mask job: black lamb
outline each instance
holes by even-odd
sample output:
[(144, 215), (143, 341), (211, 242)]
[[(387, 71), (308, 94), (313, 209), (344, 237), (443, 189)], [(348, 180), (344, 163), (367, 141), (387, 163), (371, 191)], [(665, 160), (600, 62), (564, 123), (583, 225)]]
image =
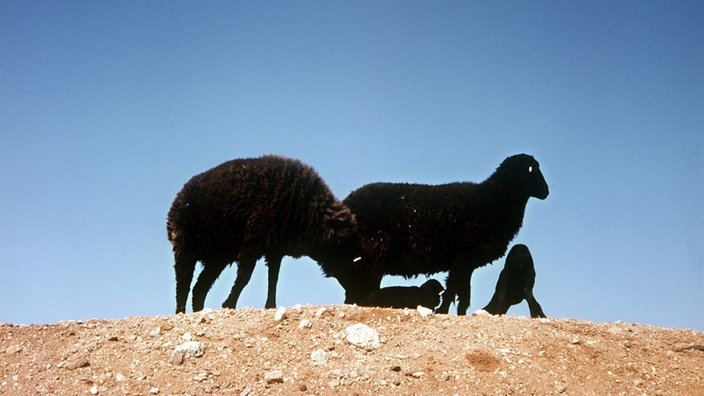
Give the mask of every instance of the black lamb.
[(522, 225), (526, 204), (530, 197), (545, 199), (549, 193), (548, 186), (539, 168), (539, 164), (531, 155), (521, 154), (506, 158), (489, 178), (480, 183), (463, 182), (439, 185), (375, 183), (364, 186), (351, 193), (343, 202), (357, 217), (357, 251), (360, 258), (355, 264), (357, 271), (367, 274), (369, 282), (355, 289), (346, 289), (346, 303), (356, 303), (378, 288), (383, 275), (401, 275), (407, 277), (449, 271), (442, 303), (437, 312), (447, 313), (452, 302), (459, 296), (457, 311), (460, 316), (465, 314), (470, 302), (470, 281), (473, 270), (492, 262), (505, 254), (509, 243), (517, 234)]
[(357, 304), (361, 306), (397, 308), (414, 308), (421, 306), (433, 309), (440, 303), (440, 298), (444, 290), (440, 282), (434, 279), (430, 279), (419, 287), (415, 286), (406, 287), (398, 286), (382, 288), (369, 294), (366, 298), (363, 299)]
[[(203, 268), (193, 289), (192, 304), (194, 312), (203, 308), (206, 295), (213, 283), (225, 268), (233, 262), (238, 264), (237, 277), (223, 307), (235, 308), (239, 295), (250, 279), (257, 260), (264, 255), (268, 268), (268, 292), (265, 307), (276, 307), (276, 287), (282, 256), (309, 256), (320, 263), (327, 277), (339, 274), (335, 265), (345, 265), (345, 260), (339, 260), (339, 244), (353, 234), (356, 228), (355, 217), (346, 206), (337, 200), (313, 168), (297, 160), (271, 155), (263, 157), (228, 161), (189, 180), (177, 195), (169, 212), (167, 224), (168, 237), (173, 246), (176, 278), (176, 313), (184, 312), (196, 262), (201, 261)], [(335, 264), (328, 264), (331, 257), (336, 257)], [(343, 287), (351, 287), (340, 281)]]
[(527, 246), (522, 244), (516, 244), (509, 252), (507, 256), (504, 268), (501, 272), (497, 282), (494, 295), (490, 301), (482, 310), (494, 315), (504, 315), (512, 305), (518, 304), (525, 299), (529, 306), (530, 313), (532, 318), (545, 318), (546, 316), (533, 294), (536, 273), (535, 272), (533, 259)]

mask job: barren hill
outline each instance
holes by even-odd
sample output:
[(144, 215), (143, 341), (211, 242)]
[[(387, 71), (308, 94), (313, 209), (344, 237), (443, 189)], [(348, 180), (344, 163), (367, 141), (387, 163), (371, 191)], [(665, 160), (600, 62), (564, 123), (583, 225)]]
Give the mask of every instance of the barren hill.
[[(24, 395), (33, 394), (78, 395), (82, 394), (173, 395), (229, 394), (240, 395), (282, 394), (438, 394), (641, 394), (704, 395), (704, 333), (691, 330), (669, 329), (626, 323), (598, 323), (566, 319), (433, 315), (425, 317), (415, 310), (370, 309), (354, 306), (288, 307), (282, 319), (275, 318), (275, 310), (249, 309), (209, 311), (195, 314), (153, 317), (132, 317), (116, 321), (98, 320), (27, 326), (0, 324), (0, 394)], [(362, 323), (361, 344), (349, 327)]]

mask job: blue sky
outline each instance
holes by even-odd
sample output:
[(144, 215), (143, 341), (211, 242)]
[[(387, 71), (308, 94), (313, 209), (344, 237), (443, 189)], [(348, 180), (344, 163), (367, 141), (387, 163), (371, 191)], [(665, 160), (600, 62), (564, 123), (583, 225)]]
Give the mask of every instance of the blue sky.
[[(552, 192), (546, 201), (529, 200), (523, 228), (513, 243), (527, 243), (534, 256), (537, 274), (535, 294), (548, 316), (704, 329), (704, 5), (700, 2), (417, 2), (413, 1), (201, 2), (57, 2), (0, 2), (0, 299), (0, 323), (53, 323), (64, 320), (170, 314), (175, 310), (173, 260), (165, 228), (166, 215), (176, 193), (190, 177), (229, 159), (275, 153), (297, 158), (315, 167), (339, 199), (363, 184), (380, 181), (431, 183), (484, 180), (509, 155), (526, 152), (538, 158)], [(317, 265), (309, 259), (284, 259), (278, 304), (342, 304), (343, 291), (335, 280), (323, 278)], [(474, 272), (471, 311), (488, 303), (504, 259)], [(261, 261), (238, 306), (264, 306), (266, 268)], [(223, 273), (205, 301), (207, 307), (219, 308), (235, 279), (234, 267)], [(423, 283), (418, 279), (385, 278), (384, 285)], [(528, 315), (526, 303), (509, 310), (510, 315)]]

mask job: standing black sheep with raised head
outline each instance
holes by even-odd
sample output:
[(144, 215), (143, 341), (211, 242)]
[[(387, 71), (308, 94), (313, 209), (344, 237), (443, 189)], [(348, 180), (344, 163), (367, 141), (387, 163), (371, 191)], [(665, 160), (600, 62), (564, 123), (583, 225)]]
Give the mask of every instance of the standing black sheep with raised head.
[(527, 246), (522, 244), (517, 244), (511, 248), (507, 256), (504, 268), (501, 272), (495, 288), (495, 292), (490, 301), (484, 308), (476, 313), (484, 312), (495, 315), (504, 315), (512, 305), (518, 304), (525, 299), (529, 306), (530, 313), (532, 318), (545, 318), (546, 316), (543, 312), (541, 307), (535, 298), (532, 291), (534, 286), (536, 273), (532, 256)]
[(434, 279), (430, 279), (420, 286), (395, 286), (382, 288), (373, 292), (359, 302), (358, 305), (372, 307), (401, 308), (415, 308), (418, 306), (433, 309), (440, 303), (440, 298), (444, 290), (440, 282)]
[[(271, 155), (258, 158), (232, 160), (196, 176), (186, 183), (175, 199), (168, 215), (167, 227), (168, 237), (173, 246), (176, 278), (176, 313), (185, 312), (187, 298), (197, 261), (202, 261), (203, 268), (193, 289), (192, 305), (194, 311), (202, 310), (207, 293), (221, 272), (234, 261), (238, 263), (237, 278), (223, 307), (235, 308), (239, 295), (250, 279), (257, 260), (264, 255), (269, 269), (266, 308), (276, 307), (276, 287), (282, 256), (299, 257), (306, 254), (319, 262), (327, 276), (338, 275), (337, 265), (351, 264), (351, 260), (339, 259), (338, 245), (356, 230), (355, 217), (346, 206), (337, 200), (324, 182), (313, 169), (297, 160)], [(336, 257), (335, 264), (327, 265), (332, 257)], [(344, 288), (352, 287), (342, 282)]]
[(461, 316), (465, 314), (470, 302), (470, 281), (473, 270), (492, 262), (504, 255), (510, 241), (515, 237), (522, 225), (525, 208), (530, 196), (543, 200), (549, 195), (548, 186), (539, 168), (539, 164), (532, 156), (521, 154), (506, 158), (489, 178), (479, 184), (467, 182), (436, 185), (378, 183), (366, 185), (351, 193), (343, 202), (356, 215), (358, 226), (358, 251), (361, 258), (356, 264), (357, 270), (368, 275), (370, 282), (357, 289), (347, 289), (346, 303), (355, 303), (379, 288), (382, 275), (401, 275), (406, 277), (449, 271), (442, 303), (438, 309), (438, 313), (447, 313), (452, 302), (459, 296), (457, 311)]

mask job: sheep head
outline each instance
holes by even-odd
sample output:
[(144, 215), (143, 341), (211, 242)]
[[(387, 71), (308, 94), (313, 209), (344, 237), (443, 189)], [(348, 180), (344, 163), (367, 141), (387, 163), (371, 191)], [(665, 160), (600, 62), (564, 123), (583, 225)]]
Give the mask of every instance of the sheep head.
[(351, 237), (357, 229), (357, 222), (355, 216), (347, 206), (340, 202), (336, 201), (325, 208), (320, 224), (323, 240), (328, 241), (341, 242)]
[(538, 161), (532, 156), (525, 154), (518, 154), (505, 159), (497, 169), (494, 175), (502, 178), (519, 187), (520, 190), (529, 197), (534, 197), (543, 200), (549, 195), (549, 189), (541, 171)]

